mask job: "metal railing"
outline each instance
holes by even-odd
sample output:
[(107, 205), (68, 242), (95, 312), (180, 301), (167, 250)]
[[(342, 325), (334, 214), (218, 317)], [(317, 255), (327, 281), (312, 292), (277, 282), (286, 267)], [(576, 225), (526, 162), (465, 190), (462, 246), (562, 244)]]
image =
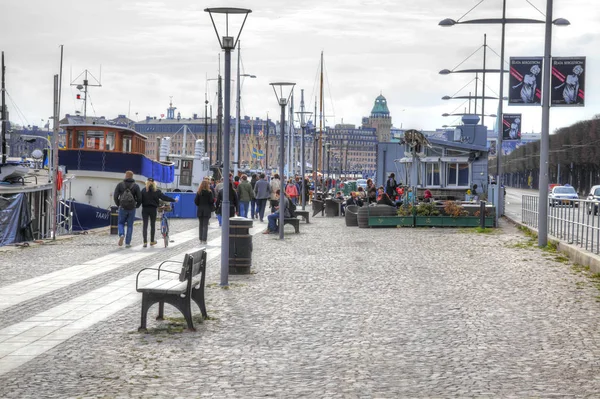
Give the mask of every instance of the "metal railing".
[[(576, 245), (586, 250), (596, 254), (600, 254), (600, 202), (591, 200), (579, 200), (559, 201), (549, 199), (547, 203), (548, 209), (548, 233), (557, 239), (566, 243)], [(522, 195), (522, 223), (533, 228), (538, 229), (538, 216), (539, 200), (538, 196), (528, 195)]]

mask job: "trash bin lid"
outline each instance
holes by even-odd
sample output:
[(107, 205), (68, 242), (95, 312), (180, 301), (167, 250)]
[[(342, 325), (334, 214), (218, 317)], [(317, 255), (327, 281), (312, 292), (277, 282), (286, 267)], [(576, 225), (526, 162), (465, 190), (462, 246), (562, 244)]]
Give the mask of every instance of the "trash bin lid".
[(253, 223), (253, 220), (251, 219), (238, 216), (236, 216), (229, 219), (230, 223), (230, 225), (252, 227)]

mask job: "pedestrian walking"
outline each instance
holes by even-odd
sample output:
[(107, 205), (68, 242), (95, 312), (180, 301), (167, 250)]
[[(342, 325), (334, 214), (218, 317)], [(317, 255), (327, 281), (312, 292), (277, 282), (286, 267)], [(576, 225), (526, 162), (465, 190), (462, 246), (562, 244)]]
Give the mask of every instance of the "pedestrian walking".
[(247, 175), (243, 174), (237, 189), (239, 200), (239, 216), (247, 218), (250, 204), (250, 201), (255, 198), (254, 192), (251, 185), (248, 181)]
[[(251, 218), (255, 220), (255, 215), (256, 217), (258, 213), (257, 210), (257, 205), (256, 198), (254, 195), (251, 201), (250, 207), (251, 213)], [(255, 185), (257, 181), (257, 176), (254, 172), (251, 176), (250, 184), (251, 184), (252, 191), (254, 192)]]
[[(230, 218), (236, 216), (236, 209), (238, 209), (239, 205), (238, 201), (238, 197), (233, 185), (233, 181), (230, 179), (228, 183), (229, 191), (229, 196), (230, 206), (229, 204), (230, 211), (229, 216)], [(217, 196), (216, 204), (216, 208), (219, 213), (221, 217), (219, 225), (222, 226), (222, 211), (223, 193), (224, 188), (220, 190)]]
[(142, 229), (143, 243), (143, 247), (146, 248), (148, 243), (147, 236), (148, 225), (150, 221), (150, 245), (153, 246), (157, 244), (155, 240), (155, 224), (157, 216), (157, 209), (160, 205), (160, 201), (171, 202), (177, 202), (177, 198), (172, 198), (165, 195), (157, 188), (153, 178), (148, 178), (144, 188), (141, 190), (142, 204), (142, 214), (143, 224)]
[(293, 179), (289, 179), (288, 183), (285, 188), (285, 193), (290, 197), (292, 202), (297, 205), (298, 190), (296, 184)]
[(212, 213), (214, 210), (214, 199), (212, 191), (207, 181), (203, 181), (200, 185), (193, 202), (197, 205), (197, 215), (199, 222), (199, 239), (201, 244), (207, 244), (207, 238), (209, 221)]
[(270, 183), (266, 181), (266, 176), (264, 173), (260, 173), (260, 178), (256, 183), (254, 188), (254, 192), (257, 204), (257, 208), (256, 212), (257, 216), (260, 220), (260, 222), (264, 222), (264, 215), (266, 207), (266, 203), (270, 196)]
[[(116, 186), (113, 196), (115, 204), (119, 207), (118, 214), (118, 230), (119, 238), (118, 245), (122, 247), (124, 240), (127, 248), (131, 247), (131, 243), (133, 232), (133, 226), (136, 210), (141, 205), (142, 201), (140, 188), (135, 182), (132, 171), (127, 171), (125, 174), (125, 179)], [(127, 225), (127, 230), (125, 234), (125, 225)]]

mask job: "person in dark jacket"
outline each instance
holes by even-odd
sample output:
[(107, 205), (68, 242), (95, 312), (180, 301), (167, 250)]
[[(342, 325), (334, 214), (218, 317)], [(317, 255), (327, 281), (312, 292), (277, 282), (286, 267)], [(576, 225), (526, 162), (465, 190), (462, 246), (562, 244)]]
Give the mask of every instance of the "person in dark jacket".
[(367, 201), (370, 203), (375, 203), (377, 200), (377, 189), (375, 185), (372, 180), (373, 179), (367, 179)]
[[(229, 179), (229, 198), (230, 204), (229, 209), (230, 207), (229, 217), (236, 217), (236, 210), (239, 207), (238, 202), (238, 197), (236, 192), (233, 186), (233, 182)], [(223, 190), (222, 188), (217, 195), (216, 206), (216, 212), (222, 215)]]
[(261, 173), (260, 178), (256, 183), (254, 189), (255, 196), (257, 203), (257, 211), (256, 209), (257, 218), (260, 219), (260, 222), (263, 222), (264, 215), (267, 201), (270, 195), (270, 186), (269, 182), (267, 182), (265, 174)]
[(395, 179), (395, 174), (391, 173), (386, 183), (386, 186), (385, 191), (388, 196), (392, 201), (395, 200), (396, 194), (396, 188), (398, 184), (397, 183)]
[(346, 206), (353, 205), (355, 205), (361, 207), (363, 206), (363, 201), (358, 197), (357, 192), (352, 191), (351, 194), (350, 198), (348, 198), (346, 202)]
[[(125, 174), (125, 179), (116, 186), (113, 196), (115, 204), (119, 207), (118, 214), (118, 230), (119, 238), (118, 245), (122, 247), (124, 239), (127, 248), (131, 247), (131, 243), (133, 232), (133, 226), (136, 210), (136, 208), (139, 208), (142, 202), (141, 194), (139, 186), (135, 182), (132, 171), (127, 171)], [(121, 204), (121, 200), (127, 190), (132, 194), (136, 205), (128, 206)], [(125, 236), (125, 225), (127, 225), (127, 231)]]
[(209, 220), (213, 211), (214, 201), (212, 190), (210, 189), (208, 181), (204, 180), (200, 185), (195, 197), (194, 202), (197, 207), (197, 216), (199, 220), (199, 238), (201, 244), (207, 244), (207, 239)]
[[(251, 200), (250, 208), (251, 212), (251, 218), (255, 220), (255, 215), (257, 216), (258, 215), (258, 211), (257, 202), (255, 196), (253, 196)], [(255, 185), (257, 181), (257, 176), (254, 172), (251, 176), (251, 180), (250, 182), (252, 190), (254, 191)]]
[(145, 187), (141, 190), (142, 204), (142, 213), (143, 225), (142, 229), (143, 241), (143, 247), (146, 248), (148, 243), (147, 238), (148, 222), (150, 222), (150, 245), (153, 246), (157, 244), (155, 240), (155, 224), (157, 216), (157, 209), (160, 205), (160, 200), (168, 202), (177, 202), (177, 199), (172, 198), (165, 195), (157, 188), (153, 178), (148, 178)]
[(378, 190), (377, 202), (378, 206), (380, 204), (395, 206), (395, 204), (390, 198), (387, 193), (384, 192), (384, 189), (381, 185)]

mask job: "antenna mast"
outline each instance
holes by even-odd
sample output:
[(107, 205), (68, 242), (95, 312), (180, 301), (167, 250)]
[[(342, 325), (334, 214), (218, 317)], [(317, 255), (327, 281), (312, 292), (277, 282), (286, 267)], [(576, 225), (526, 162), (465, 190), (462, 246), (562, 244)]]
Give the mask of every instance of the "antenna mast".
[[(91, 72), (86, 69), (73, 81), (71, 82), (70, 86), (76, 86), (77, 89), (84, 92), (82, 100), (81, 95), (77, 94), (77, 99), (84, 101), (84, 120), (87, 116), (87, 104), (88, 90), (88, 86), (95, 87), (101, 87), (101, 68), (100, 71), (100, 80), (96, 79), (91, 73)], [(83, 76), (83, 84), (75, 82)], [(89, 81), (89, 76), (94, 80), (91, 84)]]

